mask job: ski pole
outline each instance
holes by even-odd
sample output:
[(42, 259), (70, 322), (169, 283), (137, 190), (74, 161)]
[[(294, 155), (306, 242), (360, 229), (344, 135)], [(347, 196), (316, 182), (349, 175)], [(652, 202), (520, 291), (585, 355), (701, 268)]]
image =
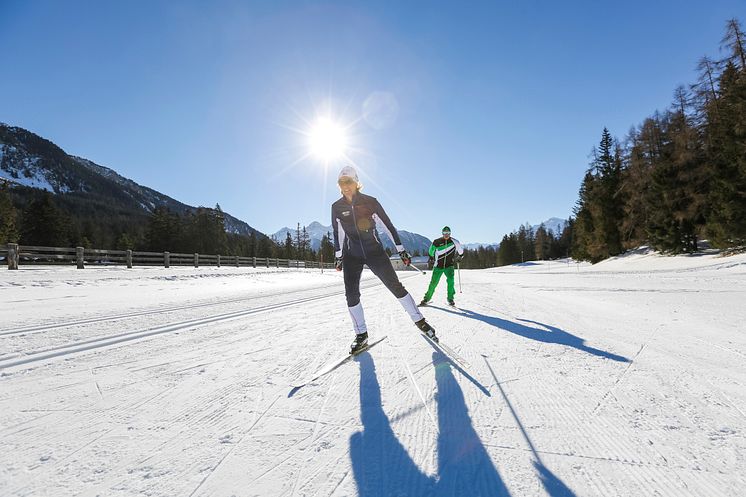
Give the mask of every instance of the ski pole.
[(425, 273), (426, 275), (425, 271), (424, 271), (420, 269), (415, 266), (410, 262), (411, 263), (407, 266), (414, 269), (424, 275)]
[(458, 275), (459, 285), (459, 293), (462, 293), (461, 281), (460, 272), (460, 264), (458, 261), (457, 264)]

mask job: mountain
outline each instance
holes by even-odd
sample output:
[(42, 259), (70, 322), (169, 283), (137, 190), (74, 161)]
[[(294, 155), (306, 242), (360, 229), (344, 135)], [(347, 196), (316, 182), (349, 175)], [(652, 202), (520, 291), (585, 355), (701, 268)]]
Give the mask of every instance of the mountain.
[[(567, 225), (568, 221), (557, 217), (552, 217), (541, 223), (530, 226), (534, 233), (543, 224), (546, 230), (551, 230), (556, 238), (559, 236)], [(499, 242), (486, 243), (476, 242), (471, 243), (465, 243), (463, 244), (466, 249), (475, 250), (481, 247), (489, 248), (490, 247), (497, 249), (499, 248), (500, 244)]]
[(567, 226), (568, 220), (559, 218), (553, 217), (541, 223), (531, 226), (534, 232), (543, 224), (546, 230), (550, 230), (554, 233), (555, 237), (560, 235), (566, 226)]
[(487, 243), (475, 242), (473, 243), (466, 243), (462, 244), (465, 249), (474, 250), (475, 250), (481, 247), (488, 248), (492, 248), (496, 249), (499, 248), (499, 243), (496, 242), (492, 243)]
[[(322, 239), (328, 232), (331, 236), (332, 230), (331, 226), (325, 226), (318, 222), (315, 221), (306, 226), (306, 229), (310, 239), (312, 249), (317, 251), (320, 247)], [(296, 235), (296, 228), (292, 228), (284, 227), (270, 236), (275, 239), (278, 243), (282, 244), (286, 238), (288, 232), (291, 236), (295, 241)], [(302, 231), (303, 226), (301, 226)]]
[[(178, 201), (166, 195), (124, 177), (112, 170), (87, 159), (68, 154), (55, 144), (25, 129), (0, 123), (0, 179), (5, 179), (19, 186), (46, 190), (64, 198), (66, 202), (74, 204), (77, 211), (100, 210), (109, 211), (118, 215), (127, 214), (137, 218), (146, 217), (157, 207), (166, 207), (175, 213), (183, 214), (196, 208)], [(226, 232), (247, 235), (255, 232), (261, 237), (265, 236), (243, 221), (224, 212)]]
[[(410, 232), (403, 230), (398, 230), (399, 235), (403, 245), (409, 252), (413, 253), (418, 252), (422, 254), (426, 254), (431, 244), (431, 240), (419, 234)], [(315, 251), (320, 247), (321, 241), (324, 235), (333, 233), (331, 225), (326, 226), (315, 221), (306, 226), (311, 242), (311, 246)], [(294, 240), (296, 236), (296, 228), (283, 227), (272, 235), (278, 243), (282, 243), (286, 238), (288, 231)], [(378, 228), (379, 237), (385, 247), (394, 251), (394, 246), (385, 233)]]

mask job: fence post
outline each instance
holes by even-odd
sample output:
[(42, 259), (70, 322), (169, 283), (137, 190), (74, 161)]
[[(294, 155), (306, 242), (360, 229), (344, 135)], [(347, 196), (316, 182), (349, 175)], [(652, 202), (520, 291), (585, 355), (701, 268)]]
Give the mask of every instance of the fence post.
[(126, 252), (126, 256), (127, 268), (132, 268), (132, 258), (133, 260), (132, 254), (132, 250), (130, 249), (129, 248)]
[(194, 268), (199, 267), (199, 255), (198, 253), (194, 253)]
[(164, 251), (164, 266), (165, 268), (169, 268), (170, 266), (170, 252), (166, 251), (165, 253)]
[(253, 268), (256, 268), (257, 264), (257, 259), (255, 256), (251, 259), (253, 259)]
[(221, 267), (221, 257), (218, 253), (217, 258), (217, 267)]
[(8, 251), (7, 256), (7, 262), (9, 270), (17, 270), (19, 265), (19, 248), (18, 244), (13, 243), (9, 243), (7, 246)]
[(76, 249), (77, 269), (84, 269), (84, 247), (76, 247)]
[(268, 257), (265, 258), (266, 267), (269, 268), (270, 258)]
[(239, 262), (239, 257), (237, 254), (235, 257), (235, 266), (238, 267), (239, 267), (240, 263)]

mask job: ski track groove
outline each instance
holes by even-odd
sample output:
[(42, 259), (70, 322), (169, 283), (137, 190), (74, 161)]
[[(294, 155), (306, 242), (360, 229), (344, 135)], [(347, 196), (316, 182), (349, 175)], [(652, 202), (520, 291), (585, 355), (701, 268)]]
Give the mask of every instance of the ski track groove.
[[(309, 444), (301, 450), (304, 452), (314, 444), (318, 435), (319, 427), (320, 426), (319, 422), (322, 417), (328, 403), (334, 382), (332, 378), (330, 382), (324, 397), (324, 401), (317, 417)], [(292, 487), (290, 495), (294, 497), (299, 481), (303, 474), (305, 467), (308, 462), (307, 458), (302, 461)]]
[[(170, 385), (147, 398), (137, 400), (133, 403), (121, 404), (116, 408), (114, 412), (129, 412), (137, 410), (146, 404), (170, 392), (178, 398), (178, 392), (173, 391), (175, 385)], [(134, 385), (144, 382), (150, 381), (150, 378), (145, 378), (121, 386), (115, 389), (110, 389), (110, 395), (114, 392), (121, 392), (132, 387)], [(176, 413), (176, 418), (188, 417), (191, 413), (191, 407), (185, 407), (181, 413)], [(67, 418), (73, 417), (77, 417), (81, 414), (81, 410), (65, 410), (68, 414)], [(92, 415), (99, 415), (102, 411), (98, 409), (94, 409)], [(76, 382), (68, 385), (74, 386), (82, 384), (82, 382)], [(220, 344), (216, 344), (214, 348), (220, 348)], [(204, 403), (209, 404), (212, 400), (208, 400)], [(45, 416), (51, 415), (53, 413), (47, 413)], [(23, 422), (28, 423), (29, 421)]]
[[(52, 347), (20, 353), (20, 359), (17, 354), (0, 359), (0, 370), (19, 366), (49, 359), (56, 359), (73, 354), (95, 350), (157, 335), (182, 331), (232, 320), (276, 310), (343, 295), (343, 291), (337, 291), (290, 301), (269, 304), (251, 309), (228, 312), (200, 318), (171, 322), (154, 327), (81, 340)], [(383, 288), (382, 283), (375, 281), (367, 285), (363, 285), (363, 289), (373, 288), (378, 289)]]
[(214, 474), (226, 459), (232, 454), (236, 447), (238, 447), (243, 440), (253, 429), (266, 414), (282, 396), (281, 392), (264, 410), (257, 418), (254, 422), (235, 444), (231, 444), (230, 448), (219, 461), (208, 473), (189, 495), (189, 497), (193, 497), (202, 485), (207, 481), (210, 476)]
[(205, 318), (176, 322), (153, 328), (141, 330), (137, 330), (80, 341), (40, 350), (33, 350), (24, 354), (23, 359), (19, 359), (7, 361), (0, 361), (0, 369), (23, 365), (48, 359), (55, 359), (80, 352), (86, 352), (116, 345), (121, 343), (173, 332), (198, 328), (207, 325), (212, 325), (217, 323), (241, 318), (256, 314), (307, 303), (316, 300), (328, 298), (337, 294), (309, 298), (293, 302), (274, 304), (260, 308), (215, 315)]
[[(286, 296), (290, 294), (307, 293), (331, 289), (340, 287), (338, 282), (330, 284), (264, 294), (255, 294), (250, 296), (197, 303), (177, 306), (146, 309), (113, 315), (104, 315), (59, 323), (60, 322), (27, 326), (0, 331), (0, 337), (44, 331), (88, 324), (116, 321), (135, 317), (198, 309), (208, 307), (215, 307), (238, 303)], [(367, 281), (361, 281), (361, 290), (383, 285), (377, 280), (372, 278)], [(321, 298), (340, 294), (338, 289), (332, 292), (317, 296)], [(405, 279), (412, 276), (400, 278)]]
[(162, 308), (155, 308), (114, 315), (105, 315), (60, 323), (44, 324), (11, 329), (0, 332), (0, 337), (18, 334), (31, 333), (87, 324), (115, 321), (136, 317), (140, 317), (155, 314), (159, 314), (218, 306), (281, 296), (285, 296), (289, 294), (303, 293), (315, 290), (322, 290), (338, 286), (338, 283), (328, 285), (292, 290), (267, 294), (260, 294), (244, 297), (235, 298)]
[(612, 385), (611, 385), (599, 400), (594, 408), (591, 412), (591, 414), (595, 414), (596, 412), (606, 399), (608, 395), (612, 394), (613, 389), (617, 386), (626, 375), (633, 365), (638, 357), (644, 349), (647, 344), (643, 343), (638, 351), (633, 358), (628, 364), (627, 366)]
[[(677, 497), (681, 496), (679, 492), (669, 493), (669, 488), (679, 486), (674, 484), (670, 475), (649, 464), (645, 464), (635, 456), (639, 452), (635, 446), (628, 442), (629, 438), (628, 434), (617, 430), (615, 426), (608, 424), (607, 418), (597, 418), (596, 422), (584, 418), (587, 416), (576, 414), (582, 412), (580, 406), (571, 401), (573, 395), (564, 395), (560, 397), (553, 394), (554, 389), (547, 389), (543, 380), (534, 381), (534, 394), (526, 400), (530, 406), (529, 411), (538, 416), (539, 426), (547, 430), (559, 429), (566, 434), (572, 433), (570, 440), (583, 441), (591, 445), (586, 445), (585, 450), (596, 448), (596, 455), (591, 457), (600, 460), (609, 460), (621, 463), (625, 477), (635, 481), (640, 489), (655, 489), (657, 495)], [(554, 423), (550, 426), (547, 422), (543, 413), (552, 413)], [(574, 385), (566, 385), (561, 391), (568, 391), (567, 386), (574, 387)], [(571, 390), (572, 394), (577, 393), (577, 386)], [(526, 431), (530, 430), (532, 426), (527, 424)], [(535, 399), (542, 399), (542, 403), (537, 403)], [(677, 483), (682, 483), (676, 474)], [(604, 456), (603, 453), (616, 455)], [(536, 453), (542, 453), (537, 448)], [(599, 422), (605, 426), (598, 426)]]

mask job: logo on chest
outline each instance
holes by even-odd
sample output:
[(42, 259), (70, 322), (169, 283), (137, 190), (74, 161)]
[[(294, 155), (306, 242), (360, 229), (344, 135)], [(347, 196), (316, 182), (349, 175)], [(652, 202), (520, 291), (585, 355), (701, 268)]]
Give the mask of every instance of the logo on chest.
[(347, 217), (351, 215), (351, 211), (342, 211), (342, 215), (345, 217)]

